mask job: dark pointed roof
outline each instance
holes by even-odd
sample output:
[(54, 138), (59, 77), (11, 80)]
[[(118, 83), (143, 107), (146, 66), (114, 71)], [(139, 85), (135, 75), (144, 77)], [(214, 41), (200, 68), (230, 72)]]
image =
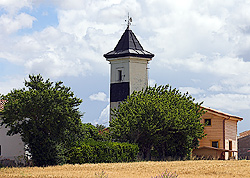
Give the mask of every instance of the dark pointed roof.
[(111, 51), (105, 54), (104, 55), (105, 58), (114, 58), (123, 57), (127, 57), (131, 56), (136, 57), (150, 58), (154, 57), (154, 54), (151, 53), (143, 49), (143, 48), (137, 39), (134, 33), (128, 27), (123, 34), (121, 38), (116, 46), (113, 51)]

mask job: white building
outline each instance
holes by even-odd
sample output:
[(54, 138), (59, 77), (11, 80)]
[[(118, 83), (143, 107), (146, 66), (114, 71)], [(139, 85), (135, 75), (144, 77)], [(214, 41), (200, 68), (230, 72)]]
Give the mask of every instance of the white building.
[[(8, 136), (7, 135), (8, 128), (5, 128), (5, 125), (4, 125), (0, 127), (0, 160), (15, 160), (15, 161), (19, 160), (19, 162), (21, 157), (23, 159), (25, 151), (24, 150), (24, 144), (21, 139), (20, 135)], [(3, 108), (4, 102), (5, 101), (0, 100), (0, 120), (1, 118), (1, 112)]]

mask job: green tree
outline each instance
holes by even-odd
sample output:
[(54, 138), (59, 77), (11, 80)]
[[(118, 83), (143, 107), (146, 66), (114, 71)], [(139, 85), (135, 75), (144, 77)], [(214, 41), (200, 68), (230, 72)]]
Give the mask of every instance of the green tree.
[(96, 124), (96, 126), (94, 127), (96, 127), (98, 131), (102, 131), (107, 127), (101, 124)]
[(199, 144), (198, 140), (204, 136), (204, 126), (200, 123), (201, 117), (204, 112), (200, 107), (202, 103), (194, 103), (194, 99), (187, 93), (181, 94), (177, 89), (173, 89), (168, 85), (164, 86), (147, 87), (145, 90), (133, 92), (126, 100), (119, 104), (119, 106), (111, 111), (112, 115), (112, 120), (110, 123), (110, 130), (112, 137), (118, 141), (138, 144), (142, 158), (147, 160), (151, 159), (151, 153), (154, 153), (154, 157), (158, 157), (158, 159), (164, 159), (168, 156), (181, 158), (182, 159), (189, 156), (193, 148), (197, 148)]
[(27, 146), (32, 158), (33, 162), (36, 166), (57, 165), (55, 164), (65, 163), (65, 152), (69, 146), (78, 141), (82, 132), (81, 114), (78, 107), (81, 104), (82, 100), (74, 96), (74, 94), (69, 87), (64, 86), (62, 81), (54, 83), (47, 79), (45, 82), (41, 75), (29, 75), (29, 81), (25, 81), (25, 87), (21, 89), (14, 89), (6, 95), (2, 95), (1, 98), (7, 101), (2, 112), (3, 116), (0, 125), (4, 124), (9, 128), (8, 135), (20, 134), (22, 139)]

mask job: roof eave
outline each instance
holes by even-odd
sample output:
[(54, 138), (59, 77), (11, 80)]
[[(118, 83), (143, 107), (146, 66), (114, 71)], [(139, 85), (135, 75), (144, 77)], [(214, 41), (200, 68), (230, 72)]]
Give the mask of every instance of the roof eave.
[(236, 150), (232, 150), (226, 149), (218, 148), (207, 146), (203, 146), (198, 148), (197, 147), (197, 151), (199, 149), (206, 149), (215, 150), (227, 152), (239, 152)]
[(104, 54), (103, 56), (107, 59), (115, 58), (124, 57), (134, 57), (149, 58), (150, 59), (154, 57), (154, 54), (147, 55), (143, 54), (135, 54), (131, 53), (133, 54), (129, 53), (124, 53), (122, 54)]
[(229, 118), (233, 120), (241, 121), (244, 119), (241, 117), (236, 116), (229, 114), (225, 113), (211, 108), (203, 106), (200, 107), (204, 108), (204, 110), (208, 111), (215, 114)]

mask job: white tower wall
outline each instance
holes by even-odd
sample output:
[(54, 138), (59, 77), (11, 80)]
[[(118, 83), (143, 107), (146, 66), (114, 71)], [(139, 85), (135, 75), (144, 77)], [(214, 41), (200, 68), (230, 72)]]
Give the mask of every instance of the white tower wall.
[(148, 78), (147, 69), (148, 59), (144, 58), (134, 58), (130, 60), (129, 70), (129, 74), (130, 80), (129, 78), (130, 84), (130, 94), (134, 93), (132, 92), (135, 91), (139, 91), (143, 89), (143, 88), (145, 89), (148, 85)]
[[(133, 91), (139, 91), (146, 88), (148, 85), (148, 78), (147, 69), (148, 61), (152, 59), (145, 58), (133, 57), (122, 57), (124, 58), (120, 58), (108, 59), (111, 65), (111, 69), (110, 82), (111, 86), (110, 87), (117, 85), (115, 84), (120, 84), (126, 87), (127, 85), (123, 85), (123, 84), (128, 83), (128, 89), (126, 96), (127, 96), (133, 93)], [(122, 100), (116, 101), (112, 101), (112, 95), (111, 97), (110, 108), (117, 108), (119, 104)]]
[(111, 65), (110, 86), (110, 108), (117, 108), (120, 102), (124, 101), (127, 97), (133, 93), (133, 91), (139, 91), (148, 86), (148, 76), (147, 69), (148, 61), (152, 60), (155, 55), (151, 53), (143, 49), (143, 48), (132, 31), (129, 28), (129, 24), (115, 48), (111, 51), (103, 55), (107, 61), (109, 61)]

